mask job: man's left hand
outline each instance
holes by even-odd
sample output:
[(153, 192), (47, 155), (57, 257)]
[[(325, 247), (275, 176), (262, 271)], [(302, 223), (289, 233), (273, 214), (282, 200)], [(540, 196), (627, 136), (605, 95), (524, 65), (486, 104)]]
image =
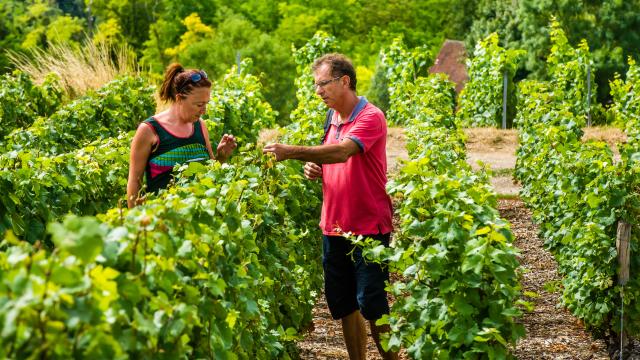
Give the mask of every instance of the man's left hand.
[(264, 145), (263, 152), (265, 154), (270, 153), (274, 154), (277, 161), (280, 161), (285, 160), (289, 158), (288, 156), (291, 148), (289, 145), (274, 143), (275, 144), (269, 144), (265, 146)]

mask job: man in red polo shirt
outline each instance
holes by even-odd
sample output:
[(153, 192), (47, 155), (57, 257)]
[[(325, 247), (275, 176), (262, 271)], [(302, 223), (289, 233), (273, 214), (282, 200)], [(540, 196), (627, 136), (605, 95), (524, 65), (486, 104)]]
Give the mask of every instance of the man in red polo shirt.
[(360, 249), (353, 246), (343, 235), (347, 233), (375, 238), (388, 247), (392, 225), (392, 210), (390, 198), (386, 192), (386, 144), (387, 126), (383, 112), (356, 94), (356, 74), (351, 61), (341, 54), (328, 54), (316, 60), (313, 65), (316, 92), (330, 109), (327, 115), (328, 124), (321, 146), (299, 146), (280, 144), (270, 144), (264, 147), (263, 152), (275, 154), (277, 160), (295, 159), (307, 162), (304, 168), (305, 176), (310, 179), (321, 178), (323, 187), (323, 204), (320, 226), (323, 232), (323, 263), (325, 279), (325, 294), (333, 319), (341, 319), (346, 346), (351, 359), (366, 359), (366, 327), (363, 318), (369, 320), (372, 335), (381, 354), (384, 359), (397, 359), (397, 354), (383, 351), (379, 342), (379, 333), (389, 331), (389, 326), (376, 326), (375, 321), (389, 312), (384, 282), (389, 280), (388, 268), (364, 261)]

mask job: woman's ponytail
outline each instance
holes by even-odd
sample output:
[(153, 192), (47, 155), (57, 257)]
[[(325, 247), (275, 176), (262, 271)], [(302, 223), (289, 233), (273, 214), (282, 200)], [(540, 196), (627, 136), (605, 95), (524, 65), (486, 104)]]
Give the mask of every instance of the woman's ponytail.
[(177, 93), (175, 84), (176, 84), (175, 78), (181, 73), (185, 71), (184, 67), (178, 63), (172, 63), (167, 67), (164, 75), (164, 79), (160, 91), (160, 99), (164, 101), (168, 101), (175, 102)]

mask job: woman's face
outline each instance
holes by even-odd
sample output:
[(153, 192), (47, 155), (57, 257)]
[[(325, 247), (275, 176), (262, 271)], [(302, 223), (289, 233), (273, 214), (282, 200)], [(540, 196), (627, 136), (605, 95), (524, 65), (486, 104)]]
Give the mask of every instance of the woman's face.
[(210, 98), (211, 89), (208, 87), (201, 87), (197, 88), (194, 88), (190, 94), (186, 95), (179, 95), (177, 103), (176, 103), (179, 108), (179, 113), (183, 116), (181, 116), (185, 121), (194, 122), (200, 119), (200, 118), (206, 111), (206, 107)]

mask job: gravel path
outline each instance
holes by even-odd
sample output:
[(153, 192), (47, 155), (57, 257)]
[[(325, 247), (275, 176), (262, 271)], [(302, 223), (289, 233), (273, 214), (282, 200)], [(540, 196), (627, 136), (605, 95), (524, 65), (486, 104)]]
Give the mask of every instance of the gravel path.
[(519, 258), (520, 263), (524, 270), (522, 282), (524, 292), (529, 292), (537, 294), (525, 299), (535, 305), (533, 312), (526, 313), (522, 319), (527, 334), (525, 338), (518, 342), (514, 353), (520, 359), (609, 359), (604, 341), (592, 339), (580, 322), (566, 310), (557, 306), (561, 295), (560, 282), (560, 277), (557, 272), (557, 265), (552, 255), (543, 248), (543, 241), (537, 237), (537, 227), (531, 221), (531, 215), (529, 211), (520, 200), (499, 200), (499, 209), (501, 216), (510, 222), (516, 239), (515, 245), (520, 249), (521, 254)]

